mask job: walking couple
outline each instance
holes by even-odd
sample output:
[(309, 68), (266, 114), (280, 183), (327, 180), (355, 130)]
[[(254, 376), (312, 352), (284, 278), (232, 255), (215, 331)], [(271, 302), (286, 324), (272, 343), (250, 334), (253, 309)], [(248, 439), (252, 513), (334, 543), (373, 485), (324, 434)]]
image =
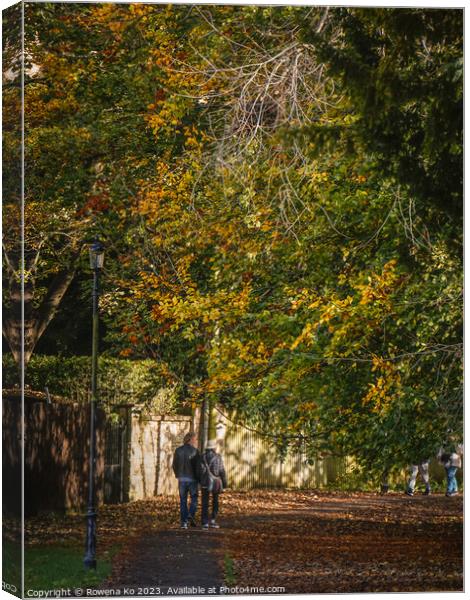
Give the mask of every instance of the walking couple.
[[(219, 528), (216, 519), (219, 508), (219, 495), (227, 486), (226, 475), (222, 457), (216, 451), (216, 440), (208, 441), (202, 454), (197, 450), (197, 437), (195, 433), (189, 432), (184, 436), (183, 445), (175, 450), (172, 467), (179, 487), (181, 528), (187, 529), (189, 525), (196, 527), (196, 516), (199, 486), (201, 487), (202, 510), (202, 528), (207, 531), (210, 527)], [(209, 520), (209, 503), (212, 495), (212, 512)], [(188, 510), (188, 494), (190, 498), (190, 504)]]

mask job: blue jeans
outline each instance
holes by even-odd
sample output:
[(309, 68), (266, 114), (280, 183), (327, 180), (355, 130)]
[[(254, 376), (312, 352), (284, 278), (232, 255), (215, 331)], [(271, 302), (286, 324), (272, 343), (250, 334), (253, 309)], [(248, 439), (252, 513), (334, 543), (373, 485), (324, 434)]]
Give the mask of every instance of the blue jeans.
[(459, 491), (458, 490), (458, 489), (456, 477), (457, 467), (446, 467), (447, 481), (447, 493), (451, 493)]
[[(180, 510), (181, 524), (188, 522), (188, 518), (190, 517), (194, 518), (196, 513), (198, 497), (198, 481), (179, 481)], [(191, 500), (190, 503), (189, 512), (188, 509), (187, 500), (188, 492)]]

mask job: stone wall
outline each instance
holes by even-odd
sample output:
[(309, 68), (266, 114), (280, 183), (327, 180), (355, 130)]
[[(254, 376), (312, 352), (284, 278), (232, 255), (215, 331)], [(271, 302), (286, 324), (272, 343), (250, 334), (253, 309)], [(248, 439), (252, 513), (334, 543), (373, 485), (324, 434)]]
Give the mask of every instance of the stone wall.
[(188, 416), (150, 416), (132, 415), (129, 439), (129, 500), (134, 501), (149, 498), (159, 494), (176, 494), (178, 490), (177, 482), (172, 471), (172, 462), (174, 450), (183, 443), (183, 437), (192, 427), (192, 418)]

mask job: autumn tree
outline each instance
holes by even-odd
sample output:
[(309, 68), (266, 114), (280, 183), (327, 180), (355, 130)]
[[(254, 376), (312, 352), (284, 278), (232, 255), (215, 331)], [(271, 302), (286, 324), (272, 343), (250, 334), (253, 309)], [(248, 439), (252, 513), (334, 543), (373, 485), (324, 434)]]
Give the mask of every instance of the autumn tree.
[[(27, 155), (38, 157), (30, 173), (31, 241), (31, 258), (39, 256), (31, 272), (45, 277), (35, 286), (38, 305), (87, 235), (97, 232), (108, 241), (107, 280), (101, 307), (107, 323), (107, 340), (112, 353), (132, 358), (152, 357), (157, 368), (188, 402), (215, 401), (267, 435), (282, 449), (301, 446), (312, 458), (321, 453), (349, 454), (376, 470), (431, 454), (442, 440), (461, 431), (462, 398), (461, 279), (461, 13), (454, 11), (235, 6), (107, 5), (38, 5), (34, 20), (39, 41), (33, 63), (41, 66), (28, 83), (32, 104)], [(39, 255), (32, 233), (48, 231)]]
[[(459, 431), (461, 419), (460, 252), (453, 236), (456, 221), (435, 194), (426, 204), (423, 189), (433, 186), (416, 171), (404, 169), (406, 160), (443, 166), (446, 155), (458, 183), (458, 120), (436, 109), (428, 93), (436, 76), (443, 72), (443, 89), (454, 89), (456, 103), (449, 113), (459, 115), (459, 84), (441, 64), (448, 58), (458, 65), (459, 21), (445, 18), (441, 33), (434, 32), (435, 17), (412, 13), (423, 26), (411, 44), (400, 13), (241, 7), (200, 8), (186, 12), (179, 8), (167, 9), (165, 43), (155, 53), (165, 77), (164, 87), (146, 118), (156, 137), (172, 134), (181, 140), (182, 153), (162, 156), (157, 177), (142, 183), (133, 214), (140, 219), (139, 270), (124, 284), (129, 309), (139, 312), (122, 330), (130, 342), (123, 353), (153, 353), (196, 399), (211, 393), (262, 429), (267, 423), (284, 443), (308, 443), (312, 455), (321, 451), (351, 453), (379, 467), (391, 455), (397, 462), (411, 460), (416, 453), (430, 453), (449, 430)], [(414, 67), (404, 73), (399, 97), (375, 94), (379, 121), (389, 120), (381, 141), (372, 129), (374, 122), (367, 103), (373, 95), (341, 65), (354, 42), (366, 54), (367, 42), (376, 55), (367, 77), (377, 89), (386, 85), (384, 47), (393, 45), (396, 63), (386, 63), (399, 74), (404, 63)], [(447, 155), (431, 136), (432, 123), (454, 127)], [(405, 117), (413, 95), (430, 119)], [(353, 27), (361, 27), (382, 37), (359, 41)], [(380, 146), (396, 157), (386, 169)], [(428, 54), (421, 52), (426, 27), (434, 41), (424, 39)], [(458, 207), (458, 186), (448, 192)], [(420, 79), (424, 80), (418, 92), (412, 83)], [(401, 110), (400, 127), (392, 126)], [(182, 27), (185, 35), (168, 35)]]
[[(134, 26), (143, 18), (138, 9), (103, 5), (64, 4), (29, 4), (25, 8), (24, 123), (24, 152), (25, 178), (24, 197), (7, 192), (4, 202), (5, 213), (4, 256), (4, 312), (3, 333), (16, 360), (20, 362), (21, 342), (21, 285), (24, 281), (24, 315), (25, 337), (24, 358), (27, 363), (37, 343), (55, 314), (76, 273), (86, 259), (82, 251), (85, 243), (112, 230), (119, 205), (155, 149), (140, 114), (153, 96), (154, 80), (145, 79), (146, 47)], [(14, 116), (22, 74), (19, 68), (9, 70), (4, 88), (4, 108)], [(21, 265), (19, 214), (24, 201), (24, 265)], [(21, 157), (10, 153), (11, 158), (20, 164)]]

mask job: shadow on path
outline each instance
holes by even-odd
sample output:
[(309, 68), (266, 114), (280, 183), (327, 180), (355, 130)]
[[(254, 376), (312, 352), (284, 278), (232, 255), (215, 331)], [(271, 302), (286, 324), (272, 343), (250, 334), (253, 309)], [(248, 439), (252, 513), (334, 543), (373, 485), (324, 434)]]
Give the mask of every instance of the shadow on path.
[(128, 589), (135, 590), (135, 595), (185, 595), (218, 594), (224, 582), (222, 566), (221, 533), (215, 530), (203, 531), (199, 528), (191, 528), (187, 530), (175, 529), (152, 531), (141, 537), (139, 541), (130, 548), (126, 549), (117, 560), (112, 575), (101, 588)]

